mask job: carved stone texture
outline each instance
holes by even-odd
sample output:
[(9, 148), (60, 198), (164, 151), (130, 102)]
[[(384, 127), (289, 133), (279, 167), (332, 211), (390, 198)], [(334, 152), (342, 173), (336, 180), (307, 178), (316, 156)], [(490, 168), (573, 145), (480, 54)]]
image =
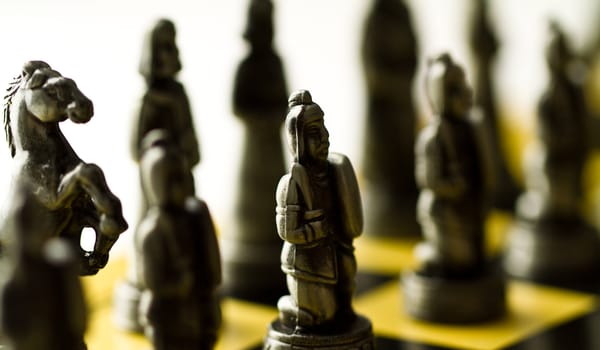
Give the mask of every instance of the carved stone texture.
[(291, 349), (300, 344), (309, 348), (323, 348), (354, 349), (357, 344), (372, 344), (372, 334), (369, 321), (355, 314), (352, 308), (352, 298), (355, 286), (356, 262), (354, 255), (353, 240), (362, 233), (362, 208), (357, 181), (350, 161), (343, 155), (329, 152), (329, 133), (325, 127), (321, 108), (313, 102), (309, 91), (301, 90), (290, 96), (288, 114), (286, 118), (287, 136), (294, 160), (289, 173), (283, 176), (277, 188), (277, 213), (276, 217), (278, 233), (285, 242), (281, 254), (281, 267), (286, 274), (289, 294), (279, 299), (279, 319), (273, 322), (265, 344), (266, 349)]
[(433, 122), (423, 129), (419, 136), (416, 148), (416, 177), (421, 190), (418, 206), (419, 220), (422, 226), (425, 241), (418, 245), (415, 252), (422, 265), (417, 272), (404, 274), (404, 297), (408, 311), (414, 317), (435, 322), (461, 323), (485, 321), (499, 316), (505, 311), (504, 275), (488, 261), (484, 249), (484, 223), (488, 208), (487, 196), (490, 186), (486, 181), (487, 177), (486, 148), (481, 139), (484, 134), (480, 125), (481, 119), (475, 119), (471, 114), (471, 91), (467, 84), (463, 69), (454, 63), (448, 54), (444, 54), (430, 61), (426, 81), (427, 95), (434, 113)]
[[(4, 125), (14, 167), (14, 184), (25, 183), (45, 209), (39, 213), (39, 229), (49, 237), (60, 237), (65, 239), (77, 253), (80, 263), (80, 275), (94, 275), (107, 264), (110, 250), (120, 234), (127, 229), (127, 224), (122, 215), (121, 203), (108, 187), (102, 170), (96, 165), (86, 163), (78, 157), (59, 128), (59, 123), (68, 119), (76, 123), (87, 123), (93, 115), (93, 104), (78, 88), (73, 80), (66, 78), (43, 61), (31, 61), (24, 64), (21, 74), (10, 84), (4, 103)], [(82, 229), (91, 227), (96, 233), (94, 248), (90, 253), (79, 246)]]

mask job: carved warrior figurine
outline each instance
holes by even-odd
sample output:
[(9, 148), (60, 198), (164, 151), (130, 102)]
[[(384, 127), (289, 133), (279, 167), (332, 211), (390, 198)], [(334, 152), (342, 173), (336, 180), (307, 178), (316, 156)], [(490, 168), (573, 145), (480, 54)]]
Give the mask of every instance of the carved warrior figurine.
[(156, 350), (175, 349), (212, 349), (216, 341), (221, 316), (216, 289), (221, 281), (220, 256), (215, 232), (209, 211), (205, 202), (194, 197), (192, 176), (185, 159), (166, 132), (155, 129), (145, 139), (149, 149), (143, 153), (141, 161), (142, 182), (147, 194), (150, 207), (139, 227), (136, 239), (139, 279), (146, 290), (142, 294), (140, 310), (146, 334), (152, 341)]
[(247, 27), (243, 36), (250, 45), (250, 51), (240, 64), (236, 73), (233, 96), (233, 111), (244, 125), (244, 137), (238, 184), (234, 225), (222, 231), (221, 240), (224, 268), (224, 290), (226, 294), (238, 297), (273, 302), (286, 291), (285, 279), (280, 273), (279, 253), (282, 244), (277, 235), (273, 219), (273, 208), (275, 203), (273, 194), (279, 179), (285, 172), (285, 167), (281, 135), (283, 120), (287, 107), (287, 90), (282, 63), (272, 45), (273, 35), (273, 6), (270, 0), (254, 0), (250, 2)]
[(496, 317), (504, 311), (504, 282), (501, 273), (487, 262), (484, 252), (484, 222), (487, 211), (487, 195), (485, 149), (482, 145), (479, 121), (471, 117), (471, 91), (466, 82), (464, 71), (445, 53), (430, 63), (426, 84), (426, 93), (434, 113), (434, 121), (420, 133), (416, 147), (416, 177), (421, 190), (418, 205), (419, 218), (425, 239), (416, 249), (417, 258), (423, 263), (420, 269), (403, 277), (406, 308), (414, 317), (431, 321), (457, 323), (482, 321)]
[[(86, 123), (93, 116), (93, 106), (91, 101), (82, 94), (73, 80), (64, 77), (43, 61), (31, 61), (24, 64), (21, 74), (11, 84), (5, 97), (4, 114), (4, 123), (7, 139), (13, 160), (15, 183), (25, 182), (45, 209), (40, 212), (40, 231), (45, 233), (48, 237), (61, 237), (67, 240), (78, 253), (80, 260), (80, 274), (85, 275), (95, 274), (106, 265), (111, 247), (128, 225), (123, 218), (121, 204), (118, 198), (112, 194), (108, 187), (102, 170), (96, 165), (83, 162), (75, 153), (60, 130), (59, 123), (68, 119), (76, 123)], [(81, 231), (86, 227), (91, 227), (96, 233), (95, 245), (92, 252), (83, 251), (80, 244)]]
[(351, 303), (354, 290), (354, 280), (357, 268), (352, 241), (362, 233), (362, 212), (359, 189), (351, 163), (344, 155), (329, 152), (329, 134), (324, 125), (322, 110), (312, 99), (308, 91), (302, 90), (290, 95), (286, 125), (288, 140), (294, 159), (289, 173), (282, 177), (277, 189), (277, 213), (276, 217), (278, 233), (285, 242), (281, 255), (281, 268), (286, 274), (290, 295), (283, 296), (278, 303), (280, 318), (272, 323), (264, 349), (291, 349), (297, 346), (311, 348), (372, 349), (373, 341), (370, 321), (354, 313)]
[(70, 245), (60, 238), (48, 236), (40, 222), (40, 214), (46, 210), (34, 195), (32, 191), (24, 186), (18, 186), (13, 199), (12, 212), (5, 227), (10, 238), (6, 246), (6, 256), (2, 263), (2, 281), (0, 289), (0, 323), (3, 336), (2, 342), (7, 349), (30, 350), (44, 349), (51, 350), (85, 350), (84, 335), (86, 324), (86, 309), (81, 285), (79, 280), (77, 258)]
[(496, 208), (508, 211), (514, 210), (516, 200), (521, 190), (508, 170), (504, 155), (502, 151), (499, 126), (499, 115), (495, 101), (494, 78), (494, 63), (499, 44), (489, 20), (488, 9), (489, 0), (473, 0), (473, 13), (470, 33), (471, 45), (474, 57), (475, 83), (475, 105), (481, 108), (483, 113), (484, 126), (487, 131), (491, 160), (494, 171), (497, 174), (490, 193), (491, 204)]
[(365, 182), (365, 194), (366, 234), (371, 235), (397, 237), (401, 235), (418, 236), (421, 231), (416, 219), (416, 206), (418, 192), (414, 176), (414, 148), (417, 120), (415, 111), (412, 86), (416, 74), (418, 45), (412, 25), (409, 11), (403, 0), (374, 0), (371, 11), (366, 19), (362, 50), (363, 63), (368, 97), (363, 162)]
[(589, 287), (599, 281), (597, 277), (600, 270), (600, 243), (595, 229), (586, 223), (582, 216), (583, 191), (582, 186), (583, 169), (588, 155), (588, 112), (583, 96), (582, 75), (573, 69), (579, 63), (557, 23), (551, 23), (552, 39), (547, 50), (547, 58), (550, 75), (549, 88), (542, 96), (538, 111), (538, 132), (541, 146), (527, 149), (525, 158), (527, 191), (519, 199), (517, 208), (518, 220), (509, 237), (505, 264), (509, 273), (516, 276), (571, 287)]
[[(134, 160), (139, 163), (144, 148), (143, 143), (144, 137), (150, 132), (157, 129), (166, 130), (171, 136), (184, 159), (190, 172), (200, 159), (199, 146), (194, 127), (188, 99), (182, 84), (176, 80), (176, 75), (182, 69), (175, 40), (176, 36), (175, 25), (170, 21), (162, 18), (150, 30), (146, 35), (142, 51), (139, 71), (146, 81), (147, 90), (142, 100), (139, 115), (134, 124), (131, 147)], [(138, 308), (141, 289), (135, 259), (130, 265), (126, 281), (118, 285), (115, 292), (115, 321), (118, 327), (128, 330), (141, 332), (142, 328), (139, 323)], [(147, 195), (142, 188), (140, 209), (141, 219), (145, 216), (148, 205)]]

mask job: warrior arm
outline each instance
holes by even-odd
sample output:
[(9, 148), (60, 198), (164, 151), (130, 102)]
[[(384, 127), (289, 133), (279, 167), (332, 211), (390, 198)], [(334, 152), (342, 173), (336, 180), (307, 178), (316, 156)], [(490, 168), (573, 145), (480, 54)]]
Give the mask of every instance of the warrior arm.
[[(457, 168), (458, 164), (443, 164), (439, 128), (434, 126), (429, 126), (422, 132), (417, 141), (416, 150), (416, 165), (415, 169), (417, 184), (423, 189), (428, 189), (434, 192), (438, 196), (444, 198), (458, 198), (466, 189), (467, 184)], [(445, 175), (444, 166), (449, 168)]]
[(321, 210), (308, 210), (302, 200), (298, 184), (289, 173), (280, 180), (277, 190), (277, 199), (276, 217), (278, 234), (284, 240), (293, 244), (307, 244), (325, 237), (326, 233), (326, 225)]

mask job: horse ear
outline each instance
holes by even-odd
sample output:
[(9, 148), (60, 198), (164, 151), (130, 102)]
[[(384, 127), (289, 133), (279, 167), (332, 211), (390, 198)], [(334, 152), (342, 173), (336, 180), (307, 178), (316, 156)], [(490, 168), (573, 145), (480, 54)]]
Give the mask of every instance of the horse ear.
[(36, 70), (41, 69), (51, 69), (51, 68), (46, 62), (40, 61), (29, 61), (24, 64), (24, 65), (22, 69), (22, 75), (26, 77), (30, 77)]
[(48, 76), (39, 72), (37, 73), (34, 72), (32, 76), (29, 79), (27, 86), (30, 89), (35, 89), (40, 87), (48, 80)]

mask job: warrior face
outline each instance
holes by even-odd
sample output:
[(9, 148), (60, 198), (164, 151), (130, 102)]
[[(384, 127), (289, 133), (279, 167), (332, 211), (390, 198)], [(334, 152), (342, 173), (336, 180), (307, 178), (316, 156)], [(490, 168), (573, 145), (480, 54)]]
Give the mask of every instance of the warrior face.
[(446, 110), (447, 114), (460, 118), (466, 116), (471, 108), (472, 104), (472, 92), (466, 82), (465, 72), (457, 66), (455, 66), (447, 72), (446, 81)]
[(443, 54), (430, 62), (426, 83), (426, 92), (433, 110), (437, 114), (447, 118), (462, 118), (466, 117), (472, 105), (472, 92), (467, 84), (464, 70), (459, 66), (454, 63), (448, 54)]
[(159, 21), (147, 35), (140, 66), (140, 72), (148, 79), (165, 79), (174, 78), (177, 73), (181, 70), (181, 65), (178, 50), (175, 39), (176, 33), (174, 23), (164, 19)]
[(318, 118), (310, 121), (304, 126), (304, 143), (306, 155), (309, 159), (319, 162), (326, 162), (327, 160), (329, 148), (329, 134), (325, 126), (322, 118)]

